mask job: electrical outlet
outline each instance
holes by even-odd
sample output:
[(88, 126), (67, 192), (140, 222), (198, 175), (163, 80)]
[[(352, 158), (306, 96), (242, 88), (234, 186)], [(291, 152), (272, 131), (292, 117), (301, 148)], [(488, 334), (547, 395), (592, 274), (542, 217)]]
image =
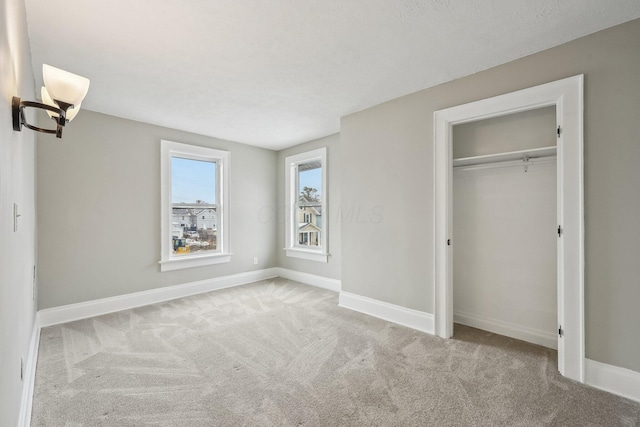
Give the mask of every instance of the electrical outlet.
[(253, 259), (253, 265), (258, 265), (258, 259), (259, 258), (255, 257)]

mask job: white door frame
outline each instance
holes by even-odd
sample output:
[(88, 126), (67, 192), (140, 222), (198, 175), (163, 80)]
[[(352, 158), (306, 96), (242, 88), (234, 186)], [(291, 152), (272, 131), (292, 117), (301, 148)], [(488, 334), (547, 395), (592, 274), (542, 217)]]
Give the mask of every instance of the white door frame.
[(576, 381), (584, 382), (584, 240), (583, 173), (583, 74), (499, 96), (441, 110), (434, 112), (434, 129), (435, 251), (435, 309), (434, 318), (436, 335), (449, 339), (453, 334), (453, 307), (452, 246), (447, 243), (452, 237), (452, 131), (453, 125), (481, 120), (554, 105), (560, 134), (557, 140), (557, 219), (562, 232), (558, 240), (558, 268), (557, 272), (558, 302), (558, 323), (563, 332), (558, 341), (558, 366), (561, 374)]

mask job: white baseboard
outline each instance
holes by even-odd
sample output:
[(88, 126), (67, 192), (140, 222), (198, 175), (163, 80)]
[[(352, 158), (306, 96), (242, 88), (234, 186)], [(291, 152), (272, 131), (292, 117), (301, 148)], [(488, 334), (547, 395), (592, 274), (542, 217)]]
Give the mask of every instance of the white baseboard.
[(198, 294), (222, 289), (272, 278), (279, 276), (277, 268), (265, 269), (231, 275), (173, 286), (166, 287), (95, 300), (40, 310), (38, 313), (40, 318), (40, 326), (44, 327), (129, 309)]
[(354, 294), (346, 292), (340, 292), (339, 301), (339, 306), (395, 323), (430, 334), (434, 334), (434, 318), (432, 314), (400, 306)]
[(477, 315), (456, 311), (454, 311), (454, 322), (460, 324), (477, 328), (498, 334), (525, 341), (540, 345), (558, 350), (558, 340), (555, 334), (540, 330), (510, 323)]
[(278, 276), (286, 279), (296, 281), (305, 284), (318, 287), (336, 292), (341, 292), (341, 281), (337, 279), (333, 279), (311, 274), (288, 269), (279, 267), (275, 267)]
[(22, 393), (18, 427), (29, 427), (31, 423), (31, 418), (36, 369), (40, 338), (40, 326), (38, 313), (36, 313), (30, 341), (27, 359), (23, 372), (23, 388)]
[(40, 326), (44, 327), (129, 309), (170, 300), (240, 285), (271, 278), (280, 277), (310, 285), (334, 291), (339, 293), (341, 286), (340, 280), (333, 279), (277, 267), (267, 269), (248, 272), (183, 284), (144, 291), (57, 307), (39, 310)]
[(635, 401), (640, 403), (640, 372), (635, 371), (603, 363), (588, 359), (585, 359), (585, 383), (591, 386)]

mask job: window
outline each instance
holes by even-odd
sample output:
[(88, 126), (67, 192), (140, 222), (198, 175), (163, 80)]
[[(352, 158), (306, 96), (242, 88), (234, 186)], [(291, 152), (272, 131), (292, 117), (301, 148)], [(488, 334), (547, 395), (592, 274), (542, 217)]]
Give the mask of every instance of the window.
[(186, 268), (229, 262), (230, 258), (228, 239), (228, 185), (229, 153), (225, 151), (161, 140), (161, 164), (162, 210), (161, 215), (162, 231), (160, 271), (169, 271)]
[(286, 157), (285, 162), (285, 172), (286, 198), (287, 202), (285, 247), (286, 255), (292, 257), (322, 262), (327, 262), (328, 255), (327, 244), (328, 228), (326, 194), (326, 148), (322, 148), (313, 151)]

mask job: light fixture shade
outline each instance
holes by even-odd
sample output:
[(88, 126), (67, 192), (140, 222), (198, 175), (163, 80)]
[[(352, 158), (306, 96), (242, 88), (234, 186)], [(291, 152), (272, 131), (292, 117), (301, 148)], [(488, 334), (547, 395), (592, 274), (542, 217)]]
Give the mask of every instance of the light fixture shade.
[(48, 93), (52, 100), (61, 101), (76, 106), (80, 104), (86, 95), (90, 84), (90, 80), (86, 78), (51, 66), (43, 63), (43, 79)]
[[(59, 107), (53, 100), (47, 91), (46, 87), (42, 86), (41, 91), (41, 95), (43, 103), (54, 107), (59, 108)], [(66, 113), (65, 117), (67, 121), (72, 121), (78, 113), (81, 107), (81, 103), (77, 103), (73, 108), (69, 108)], [(46, 111), (50, 118), (56, 118), (60, 116), (57, 113), (47, 110)]]

